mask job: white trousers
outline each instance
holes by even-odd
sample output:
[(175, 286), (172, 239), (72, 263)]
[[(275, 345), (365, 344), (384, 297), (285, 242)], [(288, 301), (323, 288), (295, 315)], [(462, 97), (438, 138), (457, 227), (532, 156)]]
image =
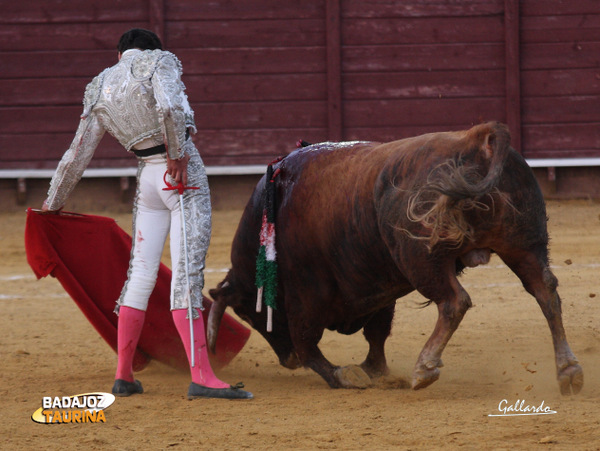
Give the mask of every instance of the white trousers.
[[(177, 190), (166, 191), (162, 189), (167, 187), (164, 181), (167, 165), (166, 155), (162, 154), (144, 158), (140, 165), (136, 198), (134, 208), (132, 250), (127, 280), (121, 294), (118, 304), (145, 311), (151, 294), (154, 288), (167, 235), (170, 235), (170, 248), (172, 268), (171, 292), (170, 301), (172, 310), (188, 308), (187, 281), (185, 274), (185, 259), (179, 195)], [(188, 183), (192, 186), (202, 185), (199, 190), (185, 190), (184, 197), (185, 224), (188, 243), (188, 271), (190, 278), (190, 291), (193, 307), (202, 308), (202, 289), (204, 284), (203, 271), (211, 232), (210, 195), (203, 165), (196, 151), (188, 167)]]

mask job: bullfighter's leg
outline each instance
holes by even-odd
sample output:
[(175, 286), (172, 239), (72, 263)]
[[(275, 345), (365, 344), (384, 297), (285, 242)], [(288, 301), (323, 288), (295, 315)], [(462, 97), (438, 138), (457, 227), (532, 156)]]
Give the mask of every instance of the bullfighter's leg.
[[(443, 365), (441, 356), (448, 342), (458, 327), (466, 312), (472, 305), (468, 293), (464, 290), (455, 277), (451, 276), (448, 280), (438, 286), (436, 293), (451, 293), (451, 295), (445, 294), (445, 299), (441, 301), (436, 301), (438, 309), (438, 319), (433, 332), (420, 354), (413, 372), (412, 388), (416, 390), (427, 387), (439, 378), (440, 369)], [(418, 290), (430, 299), (436, 299), (432, 296), (428, 296), (428, 291), (432, 286), (430, 282), (426, 288)]]
[(359, 366), (365, 371), (369, 377), (373, 378), (383, 376), (389, 374), (389, 369), (387, 365), (384, 349), (385, 342), (390, 334), (396, 305), (392, 305), (377, 312), (364, 326), (363, 331), (365, 338), (369, 344), (369, 349), (366, 360)]
[(549, 325), (553, 341), (557, 371), (557, 377), (562, 395), (577, 394), (583, 386), (583, 372), (567, 341), (562, 319), (561, 301), (557, 291), (558, 281), (546, 264), (541, 263), (534, 253), (527, 252), (518, 257), (505, 258), (501, 255), (504, 261), (521, 280), (525, 289), (535, 297)]

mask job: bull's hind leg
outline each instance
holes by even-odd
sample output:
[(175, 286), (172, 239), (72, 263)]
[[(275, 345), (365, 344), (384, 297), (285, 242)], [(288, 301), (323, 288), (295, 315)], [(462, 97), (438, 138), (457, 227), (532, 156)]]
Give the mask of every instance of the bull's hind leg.
[[(413, 375), (412, 388), (416, 390), (427, 387), (439, 378), (440, 369), (443, 365), (441, 358), (443, 352), (451, 337), (458, 327), (466, 312), (472, 305), (469, 295), (458, 282), (456, 278), (452, 275), (444, 284), (441, 280), (436, 289), (430, 284), (423, 289), (418, 290), (423, 294), (433, 300), (438, 298), (438, 293), (442, 293), (445, 298), (441, 301), (436, 301), (438, 309), (438, 319), (433, 332), (420, 354), (414, 369)], [(432, 289), (436, 291), (435, 296), (430, 296), (428, 292)]]
[(561, 301), (557, 291), (558, 281), (546, 264), (541, 263), (534, 253), (524, 253), (518, 257), (505, 258), (501, 255), (504, 261), (521, 280), (525, 289), (535, 297), (549, 325), (553, 341), (557, 371), (557, 378), (559, 382), (560, 390), (563, 395), (575, 394), (579, 392), (583, 385), (583, 372), (567, 341), (562, 319)]

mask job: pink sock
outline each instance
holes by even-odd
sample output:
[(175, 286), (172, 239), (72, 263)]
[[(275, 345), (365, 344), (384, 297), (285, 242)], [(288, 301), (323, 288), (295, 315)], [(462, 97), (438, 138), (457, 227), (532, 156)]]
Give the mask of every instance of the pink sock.
[(195, 360), (195, 365), (191, 368), (190, 339), (190, 329), (189, 320), (187, 317), (188, 309), (172, 310), (173, 319), (182, 341), (190, 364), (192, 382), (206, 387), (215, 388), (228, 388), (230, 385), (218, 379), (211, 368), (207, 350), (204, 323), (202, 317), (193, 321)]
[(133, 371), (132, 367), (134, 355), (144, 322), (146, 312), (125, 306), (120, 306), (119, 310), (118, 329), (118, 343), (117, 347), (118, 355), (118, 361), (115, 379), (122, 379), (130, 382), (134, 382)]

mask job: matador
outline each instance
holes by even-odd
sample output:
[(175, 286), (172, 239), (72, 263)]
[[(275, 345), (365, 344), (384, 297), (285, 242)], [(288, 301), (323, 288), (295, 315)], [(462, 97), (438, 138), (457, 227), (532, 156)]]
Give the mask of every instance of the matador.
[[(191, 137), (197, 131), (182, 79), (182, 65), (175, 55), (163, 49), (159, 37), (147, 30), (133, 29), (123, 34), (118, 45), (118, 63), (97, 75), (85, 90), (81, 120), (71, 145), (62, 158), (52, 179), (43, 210), (56, 211), (61, 209), (83, 174), (105, 132), (115, 137), (125, 150), (134, 153), (138, 161), (137, 184), (133, 209), (132, 248), (128, 275), (115, 309), (118, 316), (118, 364), (112, 391), (117, 397), (143, 393), (141, 382), (134, 379), (132, 367), (133, 357), (142, 328), (149, 298), (155, 285), (163, 249), (169, 234), (172, 264), (171, 303), (172, 316), (187, 353), (192, 377), (187, 397), (252, 398), (251, 393), (241, 389), (240, 384), (232, 386), (218, 379), (211, 368), (205, 343), (204, 324), (198, 309), (202, 309), (203, 270), (211, 233), (211, 211), (210, 194), (205, 167)], [(184, 218), (182, 222), (178, 191), (164, 189), (166, 179), (171, 185), (184, 184), (198, 189), (183, 190)], [(193, 317), (191, 323), (188, 314), (189, 301)]]

